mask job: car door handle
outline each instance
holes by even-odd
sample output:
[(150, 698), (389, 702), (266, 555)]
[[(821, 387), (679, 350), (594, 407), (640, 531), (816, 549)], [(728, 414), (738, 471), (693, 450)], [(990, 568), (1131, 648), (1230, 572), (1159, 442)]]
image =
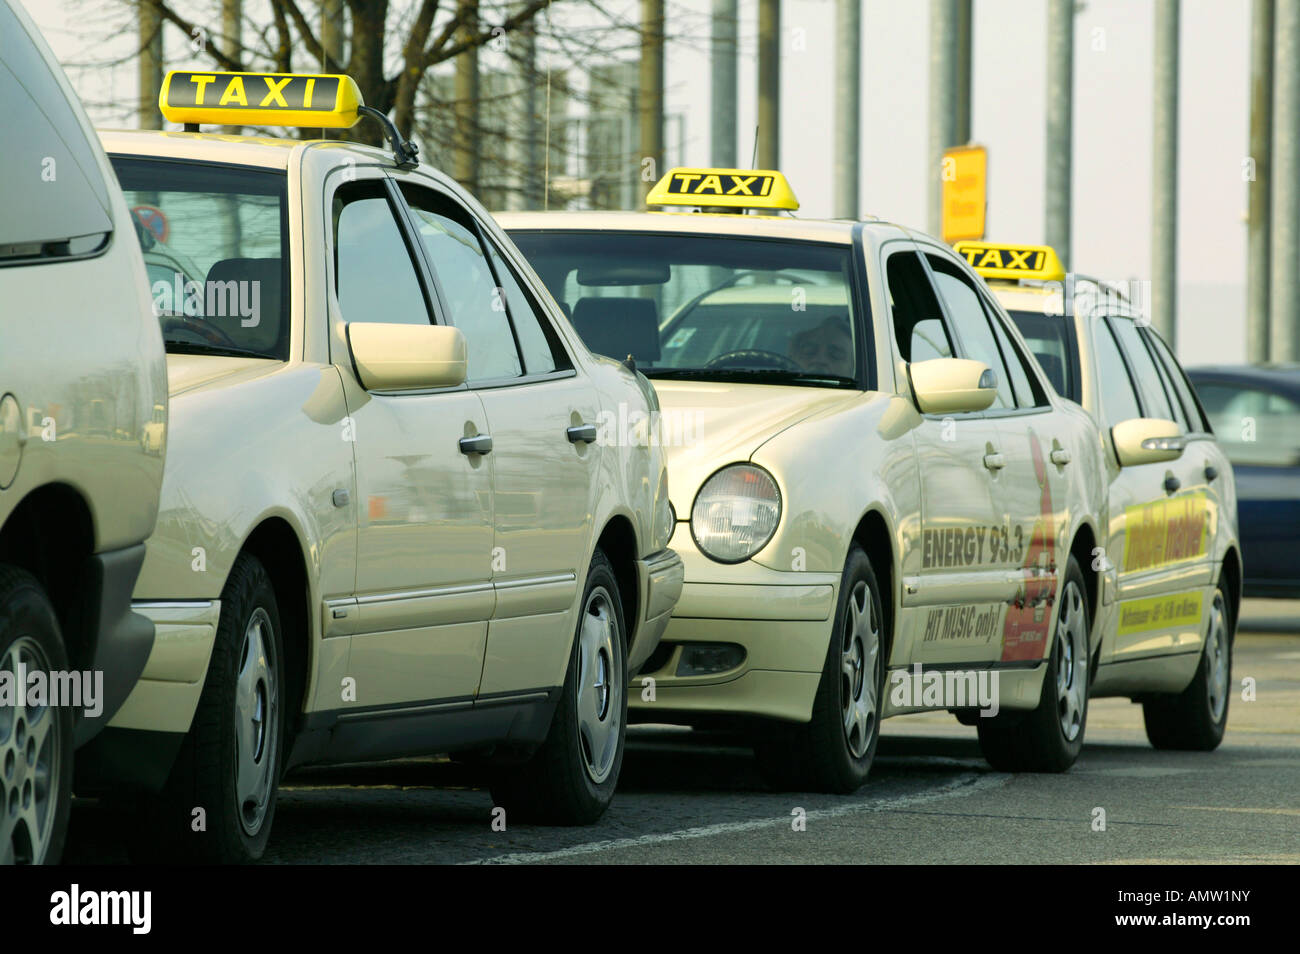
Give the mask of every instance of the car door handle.
[(1002, 469), (1005, 465), (1005, 457), (999, 453), (986, 453), (983, 457), (984, 466), (988, 469), (994, 471)]
[(588, 444), (594, 443), (597, 439), (597, 427), (592, 424), (582, 424), (566, 428), (566, 434), (569, 441), (576, 444), (580, 442)]
[(1071, 462), (1072, 456), (1068, 450), (1061, 448), (1057, 448), (1052, 451), (1050, 455), (1050, 459), (1053, 464), (1060, 466), (1065, 466)]
[(1213, 482), (1217, 477), (1219, 472), (1217, 468), (1212, 465), (1207, 465), (1204, 470), (1204, 474), (1207, 482)]
[(1169, 494), (1173, 494), (1180, 488), (1181, 484), (1180, 480), (1175, 476), (1171, 474), (1165, 478), (1163, 484), (1165, 491)]
[(462, 453), (467, 455), (478, 454), (489, 454), (493, 448), (493, 441), (490, 435), (479, 434), (472, 437), (467, 437), (459, 439), (459, 448)]

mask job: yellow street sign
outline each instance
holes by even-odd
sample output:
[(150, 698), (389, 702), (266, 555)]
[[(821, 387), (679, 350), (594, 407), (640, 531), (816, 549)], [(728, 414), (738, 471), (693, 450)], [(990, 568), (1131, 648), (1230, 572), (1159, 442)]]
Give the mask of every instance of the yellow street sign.
[(949, 243), (964, 239), (978, 240), (984, 238), (987, 201), (987, 150), (981, 146), (953, 147), (945, 151), (941, 169), (942, 187), (942, 239)]

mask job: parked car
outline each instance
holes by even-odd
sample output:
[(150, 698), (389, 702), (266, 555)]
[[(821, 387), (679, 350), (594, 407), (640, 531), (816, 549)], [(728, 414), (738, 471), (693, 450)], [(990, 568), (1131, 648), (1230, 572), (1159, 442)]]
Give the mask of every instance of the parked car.
[[(0, 315), (0, 687), (0, 863), (55, 863), (65, 844), (74, 775), (88, 766), (85, 746), (118, 711), (141, 674), (154, 642), (153, 623), (131, 610), (130, 598), (156, 518), (164, 463), (167, 405), (163, 346), (146, 288), (144, 264), (126, 204), (102, 149), (68, 81), (21, 5), (0, 0), (0, 109), (5, 129), (0, 158)], [(30, 677), (47, 673), (44, 693)]]

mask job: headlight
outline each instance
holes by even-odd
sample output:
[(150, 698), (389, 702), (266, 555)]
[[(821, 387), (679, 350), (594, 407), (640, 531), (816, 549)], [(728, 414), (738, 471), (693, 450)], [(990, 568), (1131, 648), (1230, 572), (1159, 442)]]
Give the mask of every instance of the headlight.
[(780, 492), (773, 478), (764, 470), (751, 464), (735, 464), (723, 468), (709, 478), (696, 496), (691, 515), (691, 528), (697, 546), (707, 557), (723, 563), (737, 563), (749, 558), (763, 548), (775, 532), (781, 513)]

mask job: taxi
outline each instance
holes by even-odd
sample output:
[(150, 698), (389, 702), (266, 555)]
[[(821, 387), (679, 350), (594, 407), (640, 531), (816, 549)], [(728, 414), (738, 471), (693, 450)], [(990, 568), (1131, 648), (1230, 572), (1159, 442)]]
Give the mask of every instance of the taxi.
[[(99, 774), (84, 786), (117, 794), (137, 820), (141, 855), (217, 861), (255, 860), (268, 844), (280, 776), (292, 766), (450, 753), (485, 764), (495, 802), (512, 817), (568, 824), (593, 822), (612, 798), (623, 756), (628, 681), (654, 651), (680, 589), (683, 563), (667, 546), (671, 525), (664, 451), (630, 431), (617, 435), (597, 429), (603, 420), (658, 411), (654, 387), (632, 368), (589, 353), (496, 223), (461, 187), (427, 166), (345, 76), (171, 72), (159, 97), (164, 116), (194, 131), (100, 133), (135, 218), (165, 347), (171, 402), (169, 451), (157, 526), (134, 593), (134, 608), (154, 621), (158, 634), (142, 679), (100, 739)], [(205, 134), (195, 124), (351, 126), (364, 116), (384, 123), (392, 151), (348, 143)]]
[(1100, 616), (1102, 638), (1091, 695), (1128, 697), (1142, 704), (1147, 737), (1156, 748), (1212, 750), (1221, 742), (1228, 719), (1232, 649), (1242, 590), (1243, 570), (1237, 524), (1237, 494), (1233, 469), (1191, 384), (1170, 348), (1135, 308), (1124, 286), (1066, 273), (1051, 247), (958, 242), (955, 249), (982, 276), (1020, 330), (1058, 392), (1080, 405), (1097, 421), (1102, 437), (1109, 531), (1095, 557), (1103, 582)]
[(652, 438), (667, 447), (676, 530), (671, 542), (686, 563), (686, 584), (663, 641), (631, 689), (633, 721), (738, 728), (750, 735), (763, 774), (776, 786), (851, 793), (869, 776), (883, 717), (938, 707), (978, 727), (984, 753), (997, 767), (1061, 772), (1076, 760), (1086, 728), (1088, 664), (1094, 653), (1101, 580), (1091, 557), (1103, 535), (1100, 437), (1086, 412), (1055, 394), (1020, 336), (963, 258), (932, 238), (884, 221), (815, 221), (792, 217), (799, 205), (787, 180), (774, 170), (673, 169), (651, 190), (647, 203), (667, 211), (509, 213), (500, 220), (593, 351), (630, 361), (655, 384), (662, 407)]

